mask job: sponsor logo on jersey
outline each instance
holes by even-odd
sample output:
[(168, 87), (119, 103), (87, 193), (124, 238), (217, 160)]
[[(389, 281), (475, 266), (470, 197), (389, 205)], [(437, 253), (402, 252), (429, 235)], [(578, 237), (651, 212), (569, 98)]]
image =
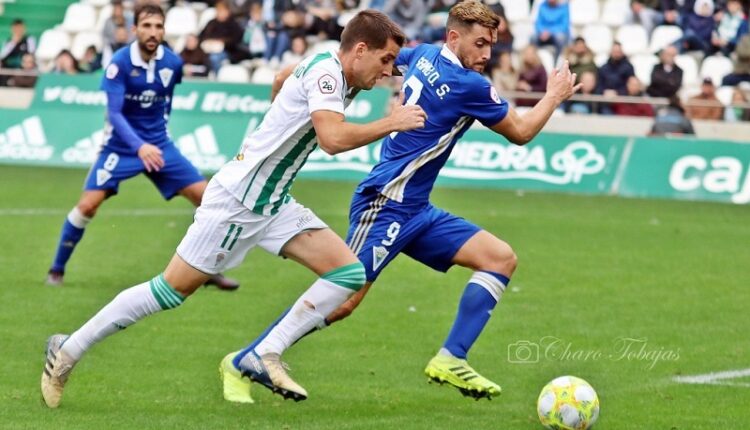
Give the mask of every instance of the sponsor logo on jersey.
[(106, 72), (106, 76), (109, 80), (114, 79), (117, 75), (119, 71), (118, 67), (114, 62), (107, 67)]
[(335, 79), (329, 74), (325, 74), (318, 79), (318, 84), (320, 92), (324, 94), (333, 94), (336, 89), (337, 83)]
[(139, 77), (140, 75), (139, 69), (135, 68), (131, 70), (130, 75), (132, 77)]
[(192, 132), (182, 136), (178, 137), (175, 141), (178, 148), (182, 153), (186, 157), (200, 170), (207, 170), (216, 171), (227, 162), (227, 157), (220, 152), (219, 147), (213, 129), (211, 125), (206, 124), (198, 127)]
[(373, 270), (376, 271), (382, 264), (385, 260), (389, 254), (389, 251), (385, 247), (381, 246), (376, 246), (372, 248), (373, 252)]
[(173, 71), (171, 69), (167, 68), (162, 68), (158, 72), (163, 85), (165, 88), (168, 87), (171, 81), (173, 75)]
[(496, 103), (500, 104), (501, 102), (501, 100), (494, 86), (490, 86), (490, 95), (492, 100)]
[(40, 118), (37, 116), (32, 116), (0, 133), (0, 159), (27, 160), (39, 160), (43, 161), (48, 160), (52, 157), (55, 149), (51, 146), (47, 145), (46, 135)]

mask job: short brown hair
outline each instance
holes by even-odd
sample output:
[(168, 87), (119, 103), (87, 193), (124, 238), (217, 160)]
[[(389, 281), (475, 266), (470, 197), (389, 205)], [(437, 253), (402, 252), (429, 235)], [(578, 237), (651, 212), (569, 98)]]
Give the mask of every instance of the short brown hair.
[(496, 29), (499, 24), (500, 20), (497, 14), (486, 5), (477, 0), (465, 0), (455, 5), (450, 9), (446, 27), (448, 29), (454, 29), (457, 27), (462, 27), (466, 28), (470, 27), (474, 24), (478, 24), (483, 27), (491, 29)]
[(363, 42), (371, 49), (380, 49), (384, 48), (389, 40), (393, 40), (398, 46), (403, 46), (406, 37), (402, 30), (384, 13), (374, 10), (363, 10), (358, 13), (347, 24), (342, 33), (340, 47), (341, 51), (347, 51), (351, 49), (358, 43)]
[(137, 26), (141, 15), (144, 14), (144, 17), (154, 15), (161, 16), (164, 21), (165, 17), (165, 14), (162, 8), (158, 5), (153, 3), (148, 2), (144, 2), (137, 5), (134, 11), (134, 24)]

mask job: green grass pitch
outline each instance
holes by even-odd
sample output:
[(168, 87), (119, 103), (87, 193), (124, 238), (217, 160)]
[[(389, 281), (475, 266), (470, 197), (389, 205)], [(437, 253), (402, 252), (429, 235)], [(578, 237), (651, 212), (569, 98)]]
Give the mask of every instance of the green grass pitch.
[[(63, 289), (42, 285), (65, 215), (75, 202), (85, 175), (83, 170), (0, 167), (0, 358), (0, 429), (150, 428), (399, 429), (540, 429), (534, 408), (542, 386), (556, 376), (571, 374), (589, 380), (600, 396), (601, 414), (597, 429), (694, 429), (743, 428), (750, 418), (750, 378), (719, 379), (712, 384), (679, 384), (673, 377), (750, 368), (748, 263), (750, 259), (750, 208), (730, 205), (483, 190), (436, 189), (433, 203), (469, 219), (511, 243), (519, 257), (519, 269), (488, 326), (469, 355), (475, 368), (504, 387), (503, 396), (490, 402), (469, 400), (451, 388), (429, 385), (421, 371), (446, 337), (469, 272), (458, 267), (443, 275), (401, 256), (385, 271), (359, 310), (349, 319), (303, 340), (285, 355), (295, 377), (311, 394), (303, 403), (285, 402), (259, 386), (254, 391), (255, 405), (233, 405), (222, 400), (217, 368), (222, 355), (247, 344), (312, 282), (314, 276), (298, 265), (257, 251), (229, 275), (242, 280), (242, 289), (231, 293), (203, 288), (177, 310), (157, 314), (96, 346), (75, 369), (58, 411), (41, 406), (39, 387), (45, 338), (52, 333), (73, 331), (121, 290), (150, 278), (162, 270), (192, 219), (187, 201), (164, 202), (145, 178), (125, 183), (119, 196), (106, 203), (87, 231), (68, 268)], [(301, 179), (292, 194), (344, 235), (352, 183), (320, 182)], [(539, 345), (538, 357), (517, 347)]]

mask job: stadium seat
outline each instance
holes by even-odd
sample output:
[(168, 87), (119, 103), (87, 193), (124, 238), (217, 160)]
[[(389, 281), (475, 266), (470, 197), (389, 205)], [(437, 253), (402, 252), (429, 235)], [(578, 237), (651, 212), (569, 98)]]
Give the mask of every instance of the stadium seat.
[(636, 77), (645, 85), (650, 84), (651, 74), (655, 65), (659, 63), (659, 58), (651, 54), (639, 54), (641, 55), (636, 55), (630, 58), (631, 64), (633, 65)]
[(631, 24), (627, 24), (620, 26), (616, 33), (615, 40), (621, 43), (625, 55), (629, 56), (648, 52), (648, 36), (646, 30), (641, 25)]
[(682, 85), (694, 85), (698, 83), (698, 65), (694, 57), (690, 55), (683, 54), (675, 57), (675, 61), (676, 65), (680, 67), (683, 71), (683, 78)]
[(244, 66), (238, 65), (227, 64), (222, 66), (219, 70), (217, 74), (217, 81), (221, 82), (238, 83), (246, 83), (250, 82), (250, 78), (248, 70)]
[(77, 3), (73, 3), (68, 6), (66, 11), (62, 25), (62, 29), (68, 32), (73, 33), (84, 31), (94, 30), (95, 28), (97, 16), (95, 8), (89, 4)]
[(338, 51), (341, 42), (334, 40), (327, 40), (321, 41), (316, 43), (310, 47), (308, 51), (309, 55), (316, 54), (328, 51)]
[[(599, 19), (600, 11), (599, 4), (599, 0), (570, 0), (570, 19), (572, 25), (584, 25), (596, 23)], [(527, 3), (522, 1), (521, 1), (518, 3)]]
[(522, 21), (527, 21), (531, 18), (530, 13), (530, 6), (528, 1), (510, 0), (501, 0), (507, 20), (511, 23)]
[(535, 32), (534, 27), (532, 22), (526, 21), (520, 21), (512, 24), (511, 27), (512, 33), (514, 37), (513, 44), (513, 51), (520, 51), (530, 44), (531, 39)]
[(731, 86), (722, 86), (716, 89), (716, 96), (721, 102), (725, 106), (731, 105), (732, 101), (733, 95), (735, 88)]
[(71, 50), (74, 57), (79, 60), (83, 57), (87, 48), (92, 45), (96, 46), (97, 51), (101, 52), (102, 48), (102, 37), (100, 33), (94, 32), (81, 32), (76, 34), (72, 41)]
[(165, 23), (165, 33), (167, 37), (174, 38), (198, 32), (198, 19), (196, 13), (192, 8), (176, 6), (170, 9), (167, 13)]
[(601, 67), (608, 61), (609, 57), (609, 53), (600, 53), (595, 55), (594, 60), (594, 61), (597, 66), (597, 67)]
[(537, 52), (542, 63), (547, 73), (550, 73), (555, 66), (554, 56), (552, 52), (548, 49), (544, 48), (540, 48)]
[(630, 8), (630, 0), (606, 0), (604, 4), (601, 16), (601, 22), (612, 27), (618, 27), (625, 24)]
[(726, 75), (732, 73), (733, 69), (733, 63), (729, 58), (719, 55), (705, 57), (700, 69), (700, 78), (710, 77), (713, 81), (715, 85), (719, 86)]
[(112, 4), (105, 5), (107, 6), (102, 7), (98, 14), (97, 22), (95, 27), (96, 31), (102, 32), (104, 28), (107, 21), (112, 15)]
[(585, 40), (588, 47), (596, 54), (609, 54), (613, 43), (613, 38), (611, 29), (607, 26), (602, 24), (592, 24), (585, 26), (581, 34), (581, 35)]
[(662, 26), (657, 26), (652, 33), (649, 48), (649, 52), (653, 53), (657, 53), (665, 47), (674, 43), (683, 36), (683, 31), (679, 26), (667, 25)]
[(276, 74), (276, 70), (272, 68), (265, 66), (261, 66), (256, 69), (253, 73), (252, 77), (251, 82), (257, 84), (272, 84), (274, 80)]
[(69, 49), (71, 43), (70, 36), (64, 31), (53, 29), (44, 31), (41, 36), (36, 52), (36, 57), (39, 63), (47, 62), (53, 59), (64, 49)]
[(111, 0), (81, 0), (82, 3), (90, 5), (99, 8), (97, 7), (102, 7), (111, 6)]
[(205, 27), (207, 23), (216, 17), (216, 9), (212, 7), (207, 7), (201, 14), (198, 23), (198, 32), (202, 31)]

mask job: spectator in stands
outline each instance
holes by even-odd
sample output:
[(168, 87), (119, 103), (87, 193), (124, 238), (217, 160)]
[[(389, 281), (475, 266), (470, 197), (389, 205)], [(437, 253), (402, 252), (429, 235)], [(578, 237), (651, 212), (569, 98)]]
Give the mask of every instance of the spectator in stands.
[[(612, 106), (613, 113), (616, 115), (629, 116), (635, 116), (654, 117), (654, 112), (653, 107), (647, 103), (626, 103), (614, 103)], [(644, 97), (643, 85), (641, 81), (634, 75), (628, 78), (627, 83), (627, 96), (634, 97)]]
[[(500, 58), (503, 53), (513, 53), (513, 37), (510, 31), (506, 20), (504, 16), (499, 16), (500, 22), (498, 25), (498, 34), (496, 43), (492, 45), (490, 58), (487, 64), (486, 70), (492, 78), (493, 75), (493, 71), (499, 67)], [(506, 89), (511, 90), (515, 89), (515, 84), (511, 87)]]
[(723, 105), (716, 96), (715, 87), (710, 77), (705, 77), (701, 85), (701, 93), (690, 98), (686, 105), (686, 116), (691, 119), (714, 120), (721, 120), (724, 115), (724, 109)]
[(735, 53), (734, 68), (732, 73), (724, 77), (721, 84), (724, 86), (735, 86), (742, 82), (750, 82), (750, 35), (745, 35), (740, 40), (735, 49)]
[[(724, 118), (726, 122), (750, 121), (750, 108), (744, 108), (740, 106), (732, 106), (726, 108)], [(735, 87), (732, 96), (731, 105), (748, 105), (748, 99), (745, 93), (739, 87)]]
[(712, 35), (711, 43), (714, 51), (720, 51), (725, 55), (729, 56), (735, 47), (737, 34), (742, 23), (746, 18), (740, 0), (728, 0), (725, 11), (719, 11), (721, 18), (717, 28)]
[[(135, 36), (133, 32), (134, 24), (133, 16), (131, 12), (125, 10), (122, 0), (112, 0), (112, 14), (105, 22), (102, 32), (102, 36), (105, 47), (109, 47), (112, 53), (123, 46), (123, 39), (125, 40), (124, 45), (133, 41)], [(122, 32), (121, 28), (125, 30), (125, 35), (118, 35), (117, 32)]]
[(102, 55), (98, 51), (94, 45), (90, 45), (84, 53), (83, 57), (79, 63), (79, 69), (83, 72), (88, 73), (92, 73), (102, 69)]
[(510, 30), (506, 16), (498, 15), (499, 19), (499, 23), (497, 29), (497, 39), (496, 43), (492, 47), (492, 56), (499, 55), (500, 52), (513, 52), (513, 46), (514, 38)]
[(571, 30), (569, 3), (561, 0), (543, 0), (539, 7), (535, 25), (535, 33), (533, 37), (533, 43), (538, 46), (551, 45), (555, 46), (555, 58), (557, 58), (569, 42)]
[(72, 75), (80, 73), (80, 70), (78, 62), (69, 50), (66, 49), (60, 52), (57, 56), (54, 61), (54, 65), (52, 73), (65, 74)]
[(202, 48), (209, 56), (212, 72), (217, 73), (224, 61), (228, 60), (233, 63), (239, 62), (246, 57), (240, 47), (243, 34), (243, 29), (232, 17), (228, 6), (224, 1), (220, 1), (215, 4), (216, 13), (216, 17), (208, 22), (205, 27), (201, 32), (199, 36)]
[[(599, 68), (598, 73), (598, 85), (596, 93), (614, 97), (618, 95), (623, 95), (627, 92), (626, 88), (626, 84), (629, 77), (634, 75), (634, 68), (625, 55), (619, 42), (615, 42), (612, 47), (610, 53), (610, 57), (606, 63)], [(607, 106), (602, 106), (605, 110)]]
[(262, 5), (258, 2), (254, 2), (249, 6), (248, 18), (245, 27), (242, 42), (243, 48), (247, 53), (249, 59), (261, 58), (266, 50), (266, 40), (263, 17)]
[(409, 40), (413, 41), (419, 38), (427, 16), (435, 0), (386, 0), (383, 10), (391, 19), (401, 27)]
[[(564, 112), (578, 114), (591, 114), (598, 113), (599, 109), (599, 103), (590, 101), (568, 100), (563, 104)], [(597, 76), (595, 72), (591, 71), (584, 71), (580, 77), (579, 75), (579, 81), (582, 85), (579, 95), (588, 96), (594, 95), (597, 87)]]
[(129, 34), (126, 28), (122, 26), (118, 26), (115, 30), (114, 42), (112, 43), (111, 48), (112, 53), (113, 53), (129, 44)]
[(675, 58), (677, 55), (677, 49), (670, 45), (661, 50), (660, 57), (660, 63), (654, 66), (651, 75), (651, 82), (647, 89), (647, 93), (653, 97), (664, 97), (668, 98), (674, 96), (682, 86), (683, 72), (681, 68), (675, 64)]
[[(574, 43), (566, 48), (564, 54), (564, 58), (569, 62), (569, 66), (572, 73), (577, 73), (578, 82), (580, 82), (584, 72), (591, 72), (597, 75), (598, 69), (594, 60), (594, 54), (586, 44), (585, 39), (579, 36), (574, 41)], [(594, 76), (594, 81), (597, 81), (596, 76)]]
[[(538, 54), (537, 49), (534, 45), (528, 45), (522, 52), (522, 64), (516, 89), (517, 91), (528, 92), (545, 92), (547, 84), (547, 74), (545, 69)], [(539, 98), (527, 99), (518, 98), (516, 102), (517, 106), (534, 106)]]
[(12, 68), (16, 69), (22, 67), (22, 59), (25, 54), (33, 54), (36, 49), (36, 41), (34, 37), (26, 34), (25, 22), (21, 19), (15, 19), (11, 25), (11, 36), (3, 45), (0, 51), (0, 67), (5, 68)]
[(655, 27), (665, 21), (665, 15), (663, 11), (664, 6), (662, 0), (631, 0), (629, 15), (626, 18), (626, 22), (630, 24), (636, 23), (642, 25), (649, 35), (650, 35)]
[(263, 58), (273, 67), (278, 66), (285, 51), (289, 49), (290, 41), (290, 32), (301, 32), (304, 22), (304, 18), (294, 9), (294, 5), (291, 0), (262, 0), (262, 15), (265, 26), (266, 50)]
[(315, 35), (322, 40), (339, 40), (343, 29), (338, 23), (338, 12), (335, 0), (300, 0), (296, 8), (304, 10), (305, 24), (308, 34)]
[(180, 56), (184, 63), (183, 68), (183, 72), (184, 76), (199, 77), (207, 77), (210, 69), (210, 60), (208, 54), (201, 48), (199, 39), (196, 35), (192, 34), (187, 36), (184, 48), (180, 54)]
[(281, 67), (284, 67), (299, 63), (306, 55), (308, 49), (308, 45), (305, 36), (299, 35), (292, 38), (291, 42), (291, 46), (290, 50), (285, 52), (282, 57)]
[(696, 0), (694, 5), (693, 10), (687, 12), (683, 19), (682, 25), (683, 31), (683, 37), (674, 44), (683, 52), (694, 50), (700, 50), (706, 55), (710, 55), (713, 50), (711, 42), (715, 26), (714, 15), (714, 4), (713, 0)]
[(37, 80), (37, 69), (34, 55), (28, 53), (23, 56), (21, 64), (21, 70), (30, 74), (27, 75), (18, 75), (10, 76), (7, 81), (7, 86), (16, 87), (29, 88), (33, 88)]
[(497, 64), (490, 71), (493, 83), (497, 90), (504, 91), (514, 91), (518, 86), (519, 72), (513, 67), (511, 53), (509, 52), (501, 52), (496, 60)]
[(680, 134), (695, 134), (692, 124), (686, 116), (679, 99), (675, 94), (669, 99), (669, 105), (659, 107), (656, 111), (655, 120), (651, 130), (651, 135)]

